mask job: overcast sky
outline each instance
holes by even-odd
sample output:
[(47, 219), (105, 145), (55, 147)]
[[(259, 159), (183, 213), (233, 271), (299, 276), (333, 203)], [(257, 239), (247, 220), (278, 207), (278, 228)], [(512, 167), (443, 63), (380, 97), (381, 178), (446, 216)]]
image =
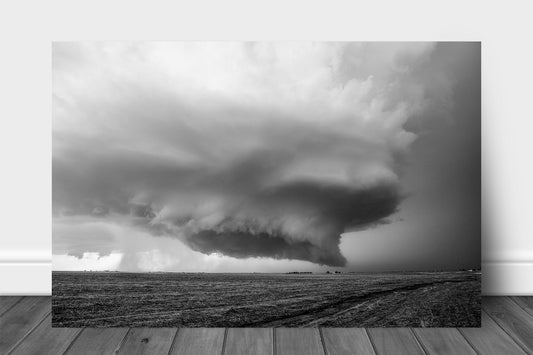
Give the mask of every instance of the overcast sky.
[(479, 43), (406, 43), (216, 42), (74, 42), (53, 44), (53, 268), (57, 270), (264, 272), (307, 271), (337, 269), (359, 271), (451, 269), (480, 267), (481, 91)]

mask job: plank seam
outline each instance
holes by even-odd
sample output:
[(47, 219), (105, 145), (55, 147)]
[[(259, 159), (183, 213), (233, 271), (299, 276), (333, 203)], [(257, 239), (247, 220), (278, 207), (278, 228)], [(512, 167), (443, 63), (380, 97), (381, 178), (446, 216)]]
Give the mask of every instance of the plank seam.
[(324, 354), (327, 355), (328, 355), (328, 352), (326, 347), (325, 342), (323, 335), (322, 329), (320, 326), (318, 329), (319, 335), (321, 342)]
[[(513, 305), (513, 303), (518, 310), (517, 315), (520, 314), (524, 315), (528, 319), (531, 315), (521, 307), (515, 302), (513, 300), (511, 296), (506, 296), (501, 298), (505, 299), (503, 300), (507, 299), (510, 304)], [(531, 350), (527, 344), (522, 342), (521, 340), (516, 341), (518, 340), (515, 339), (515, 343), (516, 342), (523, 345), (522, 347), (526, 353), (530, 354)]]
[(490, 312), (486, 311), (485, 312), (497, 325), (503, 331), (527, 354), (529, 353), (529, 349), (528, 349), (522, 345), (522, 341), (519, 339), (518, 339), (505, 329), (505, 327), (500, 324), (497, 319), (490, 314)]
[(508, 297), (511, 301), (517, 305), (530, 316), (533, 317), (533, 313), (530, 313), (530, 310), (522, 305), (518, 302), (515, 300), (516, 296), (512, 296), (514, 297)]
[(374, 354), (378, 354), (377, 347), (375, 345), (370, 333), (369, 332), (367, 328), (363, 328), (369, 342), (372, 348)]
[(4, 312), (0, 313), (0, 317), (7, 313), (10, 310), (20, 302), (24, 297), (19, 297), (19, 299), (5, 310)]
[(122, 340), (119, 344), (116, 350), (115, 349), (115, 354), (118, 354), (125, 343), (127, 338), (128, 338), (130, 334), (131, 328), (128, 328), (128, 330), (124, 336)]
[(46, 318), (50, 315), (51, 315), (51, 312), (49, 312), (28, 331), (16, 344), (12, 346), (6, 354), (8, 355), (14, 351), (35, 329), (43, 323)]
[(79, 337), (81, 334), (85, 329), (80, 329), (73, 339), (62, 354), (65, 355), (70, 349), (74, 343)]
[(461, 330), (460, 328), (455, 328), (461, 335), (473, 350), (477, 355), (482, 355), (476, 348), (469, 340)]
[(177, 328), (177, 329), (173, 337), (170, 348), (169, 347), (168, 355), (172, 354), (173, 348), (174, 350), (176, 340), (179, 332), (180, 332), (180, 328)]
[(226, 344), (227, 338), (228, 328), (224, 328), (224, 333), (223, 342), (222, 346), (221, 355), (224, 355), (226, 350)]
[(429, 355), (429, 353), (428, 351), (421, 340), (416, 333), (413, 328), (409, 328), (410, 332), (413, 334), (414, 338), (420, 349), (421, 349), (424, 354)]
[(490, 320), (490, 321), (494, 323), (497, 330), (498, 330), (502, 333), (501, 336), (505, 337), (513, 344), (517, 346), (520, 351), (522, 351), (527, 355), (527, 352), (524, 352), (523, 348), (515, 341), (515, 339), (510, 336), (508, 332), (507, 332), (495, 321), (493, 317), (491, 317), (489, 313), (486, 310), (482, 309), (482, 313), (486, 314), (486, 315)]
[(273, 355), (277, 355), (276, 332), (276, 328), (271, 328), (272, 330), (272, 353)]

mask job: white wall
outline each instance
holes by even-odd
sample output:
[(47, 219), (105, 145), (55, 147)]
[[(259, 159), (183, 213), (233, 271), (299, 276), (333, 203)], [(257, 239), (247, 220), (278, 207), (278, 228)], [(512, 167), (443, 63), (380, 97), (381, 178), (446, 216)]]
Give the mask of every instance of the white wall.
[(51, 40), (128, 39), (231, 39), (254, 40), (291, 39), (342, 40), (481, 40), (483, 44), (483, 187), (484, 194), (483, 294), (533, 294), (533, 253), (533, 241), (530, 224), (533, 173), (529, 151), (533, 151), (532, 134), (533, 123), (530, 111), (533, 54), (530, 35), (533, 31), (528, 1), (506, 1), (504, 6), (496, 7), (494, 2), (452, 0), (436, 2), (418, 0), (357, 2), (345, 0), (330, 2), (315, 0), (272, 0), (259, 2), (244, 0), (197, 0), (178, 7), (177, 2), (163, 1), (143, 2), (139, 0), (121, 0), (112, 2), (96, 0), (79, 3), (72, 1), (28, 1), (2, 2), (0, 6), (0, 110), (1, 128), (0, 147), (2, 228), (0, 234), (0, 294), (49, 294), (51, 261), (51, 94)]

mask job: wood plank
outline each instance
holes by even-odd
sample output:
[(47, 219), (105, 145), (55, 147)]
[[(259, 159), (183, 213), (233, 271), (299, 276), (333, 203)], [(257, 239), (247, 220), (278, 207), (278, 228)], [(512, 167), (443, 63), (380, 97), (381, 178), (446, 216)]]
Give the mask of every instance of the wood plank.
[(217, 355), (222, 354), (225, 332), (225, 328), (181, 328), (179, 330), (171, 350), (170, 354), (176, 355), (187, 354), (194, 354)]
[(325, 354), (318, 328), (275, 328), (275, 339), (276, 355), (283, 355), (288, 354), (291, 355), (321, 355)]
[(128, 332), (128, 328), (85, 328), (71, 345), (66, 354), (86, 354), (90, 355), (111, 354), (115, 354), (120, 347)]
[(391, 354), (395, 353), (400, 354), (413, 354), (424, 355), (424, 352), (419, 345), (411, 330), (407, 328), (369, 328), (368, 333), (371, 340), (378, 355)]
[[(362, 329), (344, 329), (326, 328), (322, 330), (322, 341), (317, 328), (276, 329), (274, 338), (269, 328), (228, 329), (224, 345), (224, 329), (217, 329), (212, 334), (210, 329), (181, 329), (176, 336), (176, 330), (163, 328), (149, 329), (132, 329), (124, 339), (127, 329), (98, 328), (85, 330), (66, 328), (51, 328), (50, 297), (1, 297), (0, 310), (5, 310), (0, 315), (0, 327), (2, 331), (0, 343), (3, 348), (0, 353), (5, 353), (12, 349), (14, 354), (74, 354), (112, 354), (120, 345), (120, 352), (124, 354), (146, 353), (155, 354), (184, 354), (188, 353), (221, 354), (223, 346), (226, 354), (272, 354), (273, 344), (278, 354), (324, 354), (323, 342), (328, 355), (343, 354), (372, 354), (372, 347), (366, 347), (372, 343), (377, 354), (401, 353), (424, 354), (410, 329), (368, 329), (368, 341), (355, 341), (363, 335)], [(483, 298), (482, 328), (444, 329), (418, 329), (414, 331), (429, 354), (473, 354), (471, 347), (465, 347), (465, 343), (471, 345), (481, 354), (516, 354), (533, 353), (533, 315), (527, 313), (532, 312), (533, 297), (495, 297)], [(463, 338), (464, 342), (458, 340), (457, 333)]]
[(20, 296), (3, 296), (1, 297), (0, 298), (0, 316), (12, 307), (19, 301), (23, 298)]
[(168, 354), (177, 331), (177, 328), (132, 328), (128, 333), (125, 340), (117, 353), (130, 355), (137, 354)]
[(26, 335), (44, 319), (51, 310), (51, 302), (50, 297), (25, 297), (17, 303), (3, 314), (0, 318), (0, 329), (2, 329), (2, 335), (0, 338), (0, 353), (5, 354), (12, 348)]
[(374, 355), (375, 353), (369, 338), (366, 332), (363, 328), (324, 328), (321, 329), (325, 350), (328, 355), (355, 355), (359, 354), (370, 355)]
[(273, 352), (273, 330), (270, 328), (229, 328), (227, 334), (225, 350), (225, 354), (238, 355), (246, 355), (250, 354), (265, 355), (271, 355)]
[(533, 296), (522, 296), (520, 297), (512, 297), (510, 298), (514, 301), (529, 314), (533, 317)]
[(482, 328), (461, 328), (459, 330), (472, 346), (476, 349), (478, 353), (486, 355), (502, 355), (500, 354), (513, 355), (518, 354), (523, 355), (524, 351), (488, 316), (485, 312), (482, 312)]
[(428, 354), (449, 355), (465, 355), (469, 354), (476, 355), (475, 351), (457, 329), (453, 328), (423, 328), (425, 329), (415, 328), (414, 331), (422, 346)]
[(510, 299), (506, 297), (487, 297), (483, 299), (482, 306), (487, 313), (504, 331), (512, 337), (514, 341), (518, 343), (527, 353), (533, 353), (533, 317)]
[(14, 350), (10, 355), (52, 355), (63, 354), (81, 331), (81, 329), (73, 328), (51, 328), (51, 315), (48, 315), (45, 320), (38, 325)]

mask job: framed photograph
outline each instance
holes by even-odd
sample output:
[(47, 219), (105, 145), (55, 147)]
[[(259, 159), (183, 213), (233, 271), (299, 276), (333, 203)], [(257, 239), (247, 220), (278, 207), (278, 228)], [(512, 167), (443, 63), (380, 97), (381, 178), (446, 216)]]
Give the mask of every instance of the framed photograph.
[(54, 327), (480, 327), (481, 309), (481, 44), (477, 42), (303, 42), (106, 41), (102, 42), (54, 42), (52, 46), (52, 220), (53, 254), (52, 323)]

